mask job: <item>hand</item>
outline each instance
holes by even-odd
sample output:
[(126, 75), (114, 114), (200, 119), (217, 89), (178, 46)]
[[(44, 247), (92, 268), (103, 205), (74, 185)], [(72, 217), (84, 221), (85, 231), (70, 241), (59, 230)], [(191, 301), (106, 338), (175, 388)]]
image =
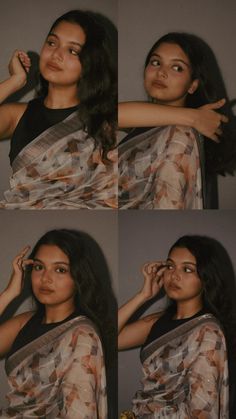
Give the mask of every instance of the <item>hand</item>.
[(30, 246), (27, 246), (14, 258), (13, 263), (13, 271), (11, 276), (10, 281), (7, 287), (6, 292), (11, 298), (12, 299), (16, 298), (21, 292), (23, 288), (24, 270), (26, 266), (34, 263), (34, 259), (24, 259), (25, 256), (30, 249)]
[(142, 294), (143, 298), (147, 301), (151, 299), (157, 295), (163, 285), (163, 274), (166, 268), (166, 262), (149, 262), (145, 264), (144, 264), (142, 268), (142, 272), (144, 277), (144, 284), (142, 289), (140, 293)]
[(228, 118), (224, 115), (215, 111), (225, 105), (225, 99), (218, 100), (219, 101), (205, 105), (197, 109), (198, 113), (194, 123), (194, 128), (202, 134), (216, 142), (220, 142), (218, 137), (223, 133), (220, 127), (222, 123), (228, 123)]
[(27, 73), (29, 72), (31, 65), (31, 61), (29, 57), (25, 52), (20, 50), (16, 50), (13, 55), (10, 61), (9, 66), (9, 72), (11, 76), (11, 77), (15, 79), (19, 86), (17, 87), (21, 88), (26, 84), (27, 80)]

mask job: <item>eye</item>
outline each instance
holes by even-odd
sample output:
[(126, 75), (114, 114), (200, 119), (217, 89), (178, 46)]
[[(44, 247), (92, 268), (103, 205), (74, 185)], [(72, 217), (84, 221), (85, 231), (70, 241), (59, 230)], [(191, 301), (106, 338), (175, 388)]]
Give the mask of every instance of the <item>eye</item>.
[(55, 41), (51, 40), (47, 40), (46, 43), (50, 46), (55, 46)]
[(58, 267), (54, 270), (58, 273), (61, 274), (67, 273), (68, 271), (66, 268), (62, 267)]
[(80, 53), (81, 52), (74, 49), (69, 49), (70, 54), (71, 54), (75, 56), (79, 56)]
[(175, 70), (174, 71), (178, 72), (182, 72), (183, 70), (183, 68), (179, 65), (176, 64), (171, 67)]
[(160, 61), (157, 59), (151, 59), (149, 63), (151, 65), (155, 67), (161, 66), (160, 65)]
[(43, 269), (43, 265), (38, 263), (35, 263), (33, 266), (33, 270), (37, 271), (41, 271)]
[(174, 268), (172, 264), (167, 264), (166, 268), (168, 269), (166, 270), (172, 270)]
[(195, 271), (191, 268), (186, 266), (185, 268), (184, 266), (184, 272), (188, 273), (192, 273)]

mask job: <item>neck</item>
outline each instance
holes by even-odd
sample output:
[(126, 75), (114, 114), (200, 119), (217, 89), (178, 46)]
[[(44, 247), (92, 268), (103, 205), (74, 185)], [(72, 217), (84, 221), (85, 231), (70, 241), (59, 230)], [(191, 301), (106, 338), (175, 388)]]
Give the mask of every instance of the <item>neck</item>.
[(75, 309), (75, 305), (73, 304), (74, 305), (64, 306), (45, 306), (45, 313), (44, 320), (43, 322), (47, 324), (54, 323), (62, 321), (72, 314), (73, 313)]
[(61, 86), (57, 86), (50, 84), (49, 83), (48, 92), (48, 93), (44, 101), (45, 106), (52, 109), (62, 109), (71, 107), (75, 106), (79, 104), (79, 101), (77, 87), (73, 86), (68, 87)]
[(175, 319), (183, 319), (191, 317), (201, 310), (203, 307), (203, 305), (201, 301), (185, 301), (181, 302), (178, 302), (177, 305), (177, 309), (175, 317)]

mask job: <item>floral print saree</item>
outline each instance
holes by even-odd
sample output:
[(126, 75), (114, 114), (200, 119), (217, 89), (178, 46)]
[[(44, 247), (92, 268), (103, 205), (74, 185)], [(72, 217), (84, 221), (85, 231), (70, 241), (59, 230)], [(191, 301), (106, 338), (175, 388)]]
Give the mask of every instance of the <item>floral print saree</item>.
[(32, 418), (53, 419), (63, 418), (68, 419), (107, 419), (106, 382), (104, 360), (101, 342), (92, 322), (84, 316), (79, 316), (56, 327), (23, 347), (9, 357), (6, 362), (6, 370), (11, 390), (7, 396), (9, 407), (0, 411), (0, 418), (28, 419)]
[(226, 345), (224, 335), (218, 322), (212, 314), (204, 314), (181, 325), (150, 343), (142, 350), (141, 355), (144, 377), (142, 381), (142, 390), (137, 392), (133, 400), (133, 412), (136, 419), (155, 419), (159, 418), (178, 419), (228, 419), (228, 369)]
[(119, 208), (124, 209), (202, 209), (204, 206), (204, 163), (203, 140), (194, 129), (181, 126), (166, 126), (153, 128), (143, 133), (137, 135), (122, 143), (119, 147)]
[(109, 160), (103, 161), (100, 148), (95, 145), (95, 140), (89, 136), (83, 129), (76, 111), (61, 122), (49, 128), (24, 147), (12, 163), (13, 174), (10, 179), (10, 189), (4, 193), (5, 200), (0, 203), (0, 208), (11, 209), (111, 209), (117, 207), (117, 164)]

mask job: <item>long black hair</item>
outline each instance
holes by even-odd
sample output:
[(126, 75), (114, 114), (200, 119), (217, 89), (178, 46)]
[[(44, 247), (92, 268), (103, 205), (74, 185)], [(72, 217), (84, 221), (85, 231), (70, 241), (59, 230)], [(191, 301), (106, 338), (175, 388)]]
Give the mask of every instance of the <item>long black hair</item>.
[[(88, 316), (98, 328), (104, 348), (107, 362), (109, 363), (114, 355), (112, 352), (115, 346), (115, 321), (111, 319), (110, 310), (110, 301), (113, 297), (110, 283), (108, 284), (105, 277), (102, 258), (101, 251), (98, 255), (98, 249), (93, 250), (96, 243), (90, 236), (85, 233), (76, 230), (62, 229), (57, 230), (52, 230), (43, 235), (38, 241), (34, 247), (29, 257), (30, 259), (34, 259), (39, 249), (43, 245), (54, 245), (60, 248), (68, 257), (70, 266), (70, 272), (76, 286), (75, 304), (79, 311)], [(37, 300), (33, 294), (36, 304), (37, 310), (40, 314), (44, 314), (45, 309), (44, 305)], [(30, 280), (32, 268), (27, 268), (27, 275)], [(95, 260), (99, 258), (99, 263)], [(93, 248), (91, 251), (91, 242)]]
[[(112, 49), (111, 37), (103, 25), (99, 21), (99, 15), (89, 11), (72, 10), (59, 17), (53, 24), (49, 33), (60, 23), (64, 21), (77, 24), (82, 28), (86, 36), (86, 40), (79, 57), (81, 62), (82, 70), (81, 78), (78, 83), (78, 95), (80, 102), (78, 113), (84, 128), (94, 138), (96, 143), (100, 145), (105, 157), (108, 151), (114, 147), (116, 138), (115, 133), (117, 113), (117, 81), (116, 66), (114, 60), (115, 55)], [(48, 91), (48, 83), (41, 75), (41, 89), (40, 94), (45, 97)]]
[[(197, 36), (192, 34), (179, 32), (172, 32), (163, 36), (153, 45), (148, 54), (145, 61), (145, 69), (148, 64), (153, 53), (161, 44), (166, 43), (176, 44), (182, 49), (189, 59), (191, 65), (192, 75), (192, 80), (198, 79), (199, 83), (198, 87), (193, 94), (188, 94), (186, 98), (186, 107), (197, 108), (206, 104), (214, 102), (227, 97), (226, 89), (223, 80), (215, 55), (207, 43)], [(220, 138), (220, 143), (218, 144), (208, 139), (205, 142), (206, 168), (209, 173), (218, 173), (223, 175), (226, 173), (233, 174), (236, 167), (236, 150), (235, 145), (236, 137), (235, 122), (234, 117), (228, 99), (221, 111), (229, 117), (229, 123), (221, 127), (223, 132)]]
[(209, 237), (194, 235), (187, 235), (178, 239), (169, 250), (169, 255), (174, 248), (186, 248), (196, 259), (198, 275), (202, 283), (203, 289), (203, 302), (205, 309), (216, 317), (222, 325), (226, 340), (228, 352), (229, 373), (230, 381), (230, 410), (234, 412), (235, 406), (235, 402), (236, 384), (235, 380), (236, 368), (236, 337), (235, 333), (236, 327), (236, 311), (235, 307), (236, 295), (236, 290), (235, 275), (231, 260), (226, 250), (219, 241)]

